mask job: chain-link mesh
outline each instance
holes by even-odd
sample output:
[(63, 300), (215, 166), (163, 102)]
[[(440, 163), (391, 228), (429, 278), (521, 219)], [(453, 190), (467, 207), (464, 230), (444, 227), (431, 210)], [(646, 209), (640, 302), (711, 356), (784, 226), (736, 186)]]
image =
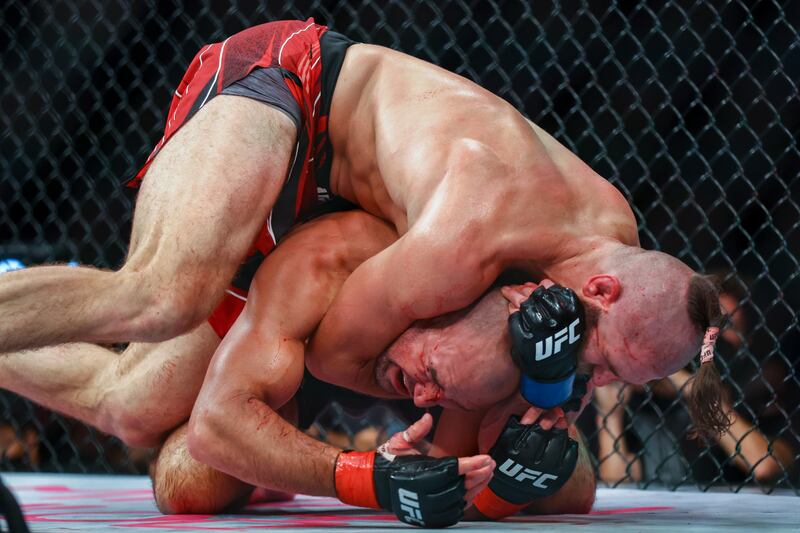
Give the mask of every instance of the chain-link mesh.
[[(702, 489), (714, 484), (799, 487), (796, 463), (800, 446), (800, 378), (798, 372), (800, 280), (798, 274), (800, 155), (798, 148), (800, 56), (800, 3), (771, 1), (576, 2), (370, 0), (274, 2), (251, 0), (181, 2), (166, 0), (6, 0), (2, 5), (0, 177), (0, 257), (17, 257), (29, 263), (72, 260), (103, 266), (119, 266), (125, 251), (132, 205), (119, 183), (141, 164), (160, 134), (172, 92), (198, 47), (263, 21), (311, 16), (354, 39), (393, 47), (464, 75), (511, 102), (623, 191), (637, 215), (643, 247), (666, 250), (697, 269), (716, 272), (726, 279), (725, 303), (736, 322), (718, 358), (738, 422), (721, 442), (691, 443), (685, 439), (688, 423), (679, 392), (682, 377), (636, 389), (605, 390), (581, 421), (598, 458), (599, 475), (610, 484), (634, 480), (645, 486), (695, 484)], [(137, 471), (142, 466), (116, 441), (6, 393), (0, 401), (2, 468), (68, 471)]]

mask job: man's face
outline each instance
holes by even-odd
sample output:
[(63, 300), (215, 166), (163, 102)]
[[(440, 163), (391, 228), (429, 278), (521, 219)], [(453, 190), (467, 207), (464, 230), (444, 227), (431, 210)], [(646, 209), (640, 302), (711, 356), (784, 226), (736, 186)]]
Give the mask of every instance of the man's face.
[(442, 406), (446, 408), (465, 410), (474, 410), (492, 405), (514, 393), (518, 389), (519, 373), (509, 356), (510, 342), (507, 334), (505, 301), (496, 290), (489, 293), (471, 308), (435, 319), (417, 322), (395, 341), (379, 358), (376, 364), (376, 380), (388, 392), (411, 398), (418, 407)]
[[(639, 385), (668, 376), (680, 370), (697, 351), (698, 347), (688, 340), (692, 338), (691, 332), (681, 334), (676, 331), (672, 337), (657, 338), (658, 333), (633, 326), (629, 320), (619, 320), (612, 312), (601, 314), (589, 332), (582, 359), (583, 371), (591, 372), (593, 385), (599, 387), (615, 381)], [(687, 342), (680, 342), (683, 337)]]
[(617, 255), (610, 255), (601, 267), (610, 269), (605, 273), (594, 274), (584, 280), (579, 292), (587, 312), (594, 317), (584, 348), (582, 361), (593, 373), (593, 383), (599, 387), (615, 380), (636, 384), (641, 384), (670, 375), (684, 366), (698, 353), (702, 336), (689, 315), (689, 288), (694, 272), (680, 261), (666, 254), (630, 248)]

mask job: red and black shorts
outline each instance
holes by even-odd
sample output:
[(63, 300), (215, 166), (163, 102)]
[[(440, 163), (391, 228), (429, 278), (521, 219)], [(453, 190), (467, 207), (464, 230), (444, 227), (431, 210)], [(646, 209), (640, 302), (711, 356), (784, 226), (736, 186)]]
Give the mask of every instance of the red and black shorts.
[(328, 138), (328, 119), (334, 88), (348, 47), (355, 42), (310, 20), (304, 21), (283, 21), (264, 24), (247, 29), (221, 42), (204, 46), (194, 58), (174, 94), (169, 110), (164, 134), (137, 175), (127, 184), (132, 187), (139, 186), (155, 156), (183, 124), (216, 95), (225, 94), (249, 97), (286, 113), (297, 125), (297, 142), (285, 185), (223, 300), (209, 318), (209, 322), (220, 337), (224, 336), (243, 309), (250, 283), (258, 267), (295, 222), (329, 199), (329, 172), (333, 154)]

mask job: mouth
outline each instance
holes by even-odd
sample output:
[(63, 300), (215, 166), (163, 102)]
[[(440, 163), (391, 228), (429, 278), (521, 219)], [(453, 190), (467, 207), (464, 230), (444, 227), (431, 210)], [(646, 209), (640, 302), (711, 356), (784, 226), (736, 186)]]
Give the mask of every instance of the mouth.
[(407, 384), (407, 378), (398, 365), (392, 365), (389, 375), (390, 382), (397, 393), (405, 397), (410, 397), (410, 393)]

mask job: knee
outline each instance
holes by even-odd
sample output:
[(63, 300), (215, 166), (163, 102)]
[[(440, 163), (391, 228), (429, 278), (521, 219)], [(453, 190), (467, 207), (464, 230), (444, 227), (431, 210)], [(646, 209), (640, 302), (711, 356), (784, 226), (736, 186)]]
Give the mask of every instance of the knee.
[(559, 514), (589, 514), (593, 507), (596, 497), (596, 490), (587, 491), (587, 490), (566, 500), (560, 507)]
[(189, 485), (182, 477), (179, 470), (168, 462), (161, 462), (158, 457), (151, 466), (151, 475), (154, 499), (160, 512), (164, 514), (216, 514), (223, 510), (215, 505), (213, 499), (208, 498), (203, 487)]
[(175, 449), (167, 443), (159, 452), (157, 456), (151, 464), (150, 471), (156, 505), (163, 514), (215, 514), (232, 511), (245, 505), (252, 491), (252, 487), (192, 460), (185, 449)]
[(176, 514), (217, 514), (223, 512), (225, 508), (215, 506), (213, 499), (194, 488), (179, 483), (167, 473), (158, 477), (157, 473), (153, 478), (153, 492), (156, 505), (160, 512), (167, 515)]
[(193, 459), (189, 454), (187, 447), (187, 424), (184, 424), (169, 436), (151, 463), (150, 474), (152, 479), (154, 495), (159, 510), (166, 514), (214, 514), (233, 510), (247, 503), (252, 487), (237, 479), (227, 475)]

